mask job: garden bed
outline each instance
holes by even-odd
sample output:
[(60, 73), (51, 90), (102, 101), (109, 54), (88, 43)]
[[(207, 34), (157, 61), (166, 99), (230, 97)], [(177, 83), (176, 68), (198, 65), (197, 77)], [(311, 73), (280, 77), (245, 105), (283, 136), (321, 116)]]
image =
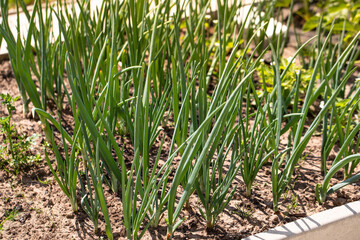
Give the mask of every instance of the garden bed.
[[(282, 199), (280, 203), (280, 214), (275, 214), (272, 208), (271, 179), (271, 165), (267, 164), (260, 171), (256, 179), (253, 190), (253, 194), (249, 199), (244, 196), (245, 188), (240, 176), (236, 178), (234, 184), (239, 184), (234, 196), (229, 205), (221, 215), (213, 231), (206, 231), (206, 224), (198, 210), (199, 205), (195, 196), (191, 197), (190, 201), (191, 211), (184, 210), (187, 219), (179, 228), (173, 238), (178, 239), (237, 239), (246, 237), (295, 220), (337, 206), (360, 199), (359, 184), (350, 185), (339, 192), (330, 195), (325, 203), (321, 205), (315, 200), (315, 185), (322, 181), (320, 167), (321, 135), (312, 138), (295, 174), (291, 189), (286, 194), (288, 199)], [(93, 239), (106, 236), (104, 231), (94, 235), (92, 223), (84, 212), (73, 213), (69, 202), (54, 179), (50, 170), (45, 161), (42, 143), (44, 139), (39, 120), (24, 118), (20, 99), (15, 104), (14, 122), (21, 132), (30, 136), (35, 133), (41, 135), (37, 140), (32, 153), (41, 153), (41, 160), (38, 165), (23, 170), (18, 176), (14, 176), (0, 169), (0, 209), (1, 221), (5, 220), (5, 211), (18, 211), (15, 218), (4, 222), (0, 237), (4, 239)], [(125, 230), (122, 224), (121, 203), (119, 197), (112, 194), (108, 188), (105, 192), (115, 238), (126, 238)], [(0, 87), (3, 93), (8, 93), (12, 96), (18, 96), (19, 92), (9, 61), (3, 61), (0, 66)], [(149, 229), (143, 239), (166, 239), (166, 224), (163, 219), (159, 228), (155, 229)], [(339, 174), (332, 182), (333, 184), (343, 179), (343, 175)], [(68, 125), (72, 125), (72, 115), (67, 115)], [(133, 149), (128, 149), (128, 159), (132, 158), (131, 153)], [(100, 219), (100, 228), (104, 230), (104, 222)], [(0, 113), (4, 114), (5, 108), (1, 107)], [(167, 133), (171, 137), (171, 131)]]
[[(0, 2), (2, 17), (0, 32), (6, 42), (10, 61), (0, 63), (1, 118), (0, 155), (0, 239), (126, 239), (240, 239), (346, 203), (359, 200), (360, 135), (359, 30), (346, 21), (360, 21), (360, 6), (352, 1), (348, 3), (328, 2), (331, 11), (322, 19), (315, 13), (325, 6), (305, 3), (257, 1), (240, 12), (241, 3), (222, 1), (213, 9), (214, 1), (155, 1), (149, 5), (147, 1), (102, 1), (95, 6), (85, 0), (78, 5), (65, 6), (59, 1), (43, 5), (37, 0), (30, 13), (22, 3), (23, 18), (29, 22), (28, 34), (14, 36), (6, 3)], [(336, 11), (341, 18), (331, 20)], [(20, 15), (13, 15), (19, 23)]]

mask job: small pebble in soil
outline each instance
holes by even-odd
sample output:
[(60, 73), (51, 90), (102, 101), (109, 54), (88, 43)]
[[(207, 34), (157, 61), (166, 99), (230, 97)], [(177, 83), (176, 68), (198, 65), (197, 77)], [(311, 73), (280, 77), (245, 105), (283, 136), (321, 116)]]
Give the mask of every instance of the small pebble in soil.
[(273, 207), (273, 203), (270, 201), (265, 201), (265, 205), (269, 208), (272, 208)]
[(269, 221), (273, 224), (277, 224), (279, 221), (279, 217), (276, 215), (272, 215), (271, 217), (270, 215)]
[(55, 205), (54, 204), (52, 200), (50, 199), (46, 202), (45, 206), (48, 207)]
[(334, 205), (338, 206), (343, 205), (346, 203), (346, 199), (341, 197), (339, 197), (334, 200)]
[(235, 194), (233, 199), (236, 200), (241, 200), (241, 195), (239, 194)]
[(196, 222), (195, 219), (191, 219), (188, 223), (188, 224), (191, 228), (196, 226)]
[(17, 204), (19, 205), (16, 205), (15, 210), (18, 211), (22, 211), (23, 209), (22, 205), (21, 204)]
[(74, 213), (70, 212), (72, 213), (67, 213), (66, 216), (66, 218), (71, 219), (73, 219), (75, 217)]
[(119, 235), (122, 237), (126, 237), (126, 229), (125, 228), (121, 228), (120, 232), (119, 230)]
[(64, 222), (64, 226), (67, 226), (68, 227), (72, 225), (71, 221), (65, 220)]
[(17, 196), (16, 197), (20, 198), (24, 197), (24, 194), (23, 193), (19, 193), (15, 195)]
[(21, 215), (19, 219), (19, 223), (20, 221), (23, 225), (25, 222), (25, 221), (31, 217), (30, 213), (25, 213)]

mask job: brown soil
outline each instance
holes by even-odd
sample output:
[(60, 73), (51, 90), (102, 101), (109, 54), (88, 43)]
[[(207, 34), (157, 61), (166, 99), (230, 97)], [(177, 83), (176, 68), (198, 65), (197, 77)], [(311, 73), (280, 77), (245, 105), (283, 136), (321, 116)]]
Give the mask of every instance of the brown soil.
[[(360, 199), (359, 184), (352, 184), (335, 194), (329, 196), (325, 204), (319, 205), (315, 199), (315, 185), (323, 180), (319, 169), (320, 161), (321, 136), (314, 136), (308, 146), (306, 154), (300, 161), (291, 188), (280, 202), (280, 214), (275, 215), (272, 209), (271, 177), (271, 165), (267, 164), (260, 171), (255, 182), (252, 195), (249, 199), (244, 196), (245, 188), (240, 175), (236, 177), (237, 189), (233, 199), (225, 210), (219, 217), (214, 230), (210, 232), (205, 230), (205, 222), (202, 218), (198, 209), (200, 205), (196, 196), (192, 196), (190, 200), (191, 210), (184, 210), (183, 215), (188, 218), (178, 229), (175, 234), (175, 239), (239, 239), (321, 211), (356, 200)], [(106, 238), (103, 220), (100, 216), (100, 227), (101, 231), (98, 235), (93, 232), (92, 223), (85, 213), (80, 210), (77, 214), (73, 213), (69, 202), (54, 179), (44, 159), (38, 165), (22, 170), (18, 176), (13, 176), (0, 168), (0, 223), (6, 219), (6, 212), (14, 210), (19, 211), (14, 219), (5, 221), (0, 232), (0, 239), (85, 239)], [(122, 208), (120, 198), (109, 191), (105, 191), (115, 239), (125, 239), (125, 229), (122, 224)], [(0, 93), (8, 93), (12, 96), (20, 96), (9, 62), (6, 61), (0, 64)], [(16, 112), (13, 117), (14, 121), (20, 132), (29, 135), (36, 133), (43, 134), (38, 121), (23, 118), (21, 99), (16, 104)], [(144, 239), (164, 239), (166, 235), (166, 225), (163, 219), (159, 228), (147, 230)], [(42, 134), (34, 148), (33, 153), (40, 153), (43, 157)], [(131, 162), (132, 154), (130, 146), (125, 152), (125, 158)], [(4, 107), (0, 107), (0, 117), (7, 113)], [(344, 177), (339, 173), (333, 181), (335, 183)], [(67, 116), (68, 123), (71, 127), (71, 116)], [(164, 132), (171, 137), (171, 131)]]

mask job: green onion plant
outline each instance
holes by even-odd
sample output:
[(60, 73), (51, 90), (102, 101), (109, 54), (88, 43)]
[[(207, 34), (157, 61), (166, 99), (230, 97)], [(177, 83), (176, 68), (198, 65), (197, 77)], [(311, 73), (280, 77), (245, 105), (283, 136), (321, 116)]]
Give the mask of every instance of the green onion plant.
[[(104, 0), (95, 9), (91, 0), (79, 0), (66, 4), (59, 0), (52, 2), (36, 0), (32, 11), (28, 11), (23, 0), (17, 1), (17, 36), (12, 33), (9, 25), (8, 0), (0, 0), (2, 19), (0, 26), (0, 37), (7, 45), (11, 64), (23, 103), (24, 114), (31, 113), (39, 117), (54, 159), (47, 150), (45, 157), (57, 183), (68, 198), (75, 213), (82, 207), (94, 225), (94, 231), (98, 232), (103, 218), (107, 238), (113, 239), (110, 210), (106, 201), (106, 194), (118, 194), (122, 203), (123, 221), (128, 239), (141, 239), (148, 229), (167, 223), (167, 238), (173, 238), (176, 230), (185, 219), (182, 209), (190, 207), (190, 197), (196, 197), (201, 204), (199, 210), (209, 230), (214, 228), (221, 212), (227, 207), (238, 189), (234, 179), (242, 179), (246, 186), (245, 195), (250, 196), (258, 174), (268, 161), (271, 165), (271, 173), (274, 211), (278, 211), (281, 197), (290, 183), (297, 165), (315, 131), (321, 127), (323, 138), (321, 164), (324, 182), (316, 188), (319, 202), (325, 201), (326, 195), (359, 178), (355, 171), (359, 161), (359, 124), (352, 121), (358, 114), (360, 91), (356, 82), (348, 92), (346, 86), (355, 70), (355, 63), (359, 55), (358, 34), (346, 46), (341, 43), (333, 44), (333, 29), (326, 31), (319, 25), (315, 36), (299, 46), (294, 56), (281, 63), (293, 16), (291, 12), (286, 23), (288, 29), (277, 36), (277, 28), (269, 38), (266, 31), (271, 20), (284, 21), (280, 7), (285, 6), (277, 1), (257, 1), (252, 3), (242, 23), (234, 21), (238, 9), (244, 5), (243, 1), (217, 0), (217, 10), (213, 12), (211, 0), (192, 1), (168, 0), (161, 1), (129, 0), (124, 1)], [(343, 167), (347, 180), (332, 187), (329, 184), (331, 177)], [(28, 32), (23, 38), (20, 34), (20, 9), (24, 13), (30, 25)], [(336, 144), (342, 145), (339, 154), (327, 169), (329, 154)], [(264, 69), (264, 55), (270, 52), (272, 64), (265, 68), (272, 73), (266, 75)], [(294, 60), (300, 54), (303, 69), (294, 72)], [(321, 99), (325, 105), (317, 112), (311, 109)], [(293, 76), (292, 86), (285, 89), (285, 79)], [(70, 114), (74, 120), (70, 127), (65, 120)], [(290, 10), (294, 8), (294, 1), (289, 2)], [(304, 81), (307, 85), (306, 92), (302, 90)], [(123, 153), (130, 148), (133, 155)], [(307, 123), (311, 116), (315, 116), (311, 123)], [(344, 28), (340, 40), (346, 35)], [(59, 34), (53, 29), (59, 27)]]

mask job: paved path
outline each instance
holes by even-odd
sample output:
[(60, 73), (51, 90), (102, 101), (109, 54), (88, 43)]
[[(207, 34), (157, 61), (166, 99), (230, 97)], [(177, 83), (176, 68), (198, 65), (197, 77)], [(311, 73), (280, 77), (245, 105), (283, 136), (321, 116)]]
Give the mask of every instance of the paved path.
[[(27, 18), (26, 17), (25, 13), (21, 12), (19, 15), (20, 19), (20, 37), (23, 38), (25, 37), (28, 31), (29, 27), (29, 22)], [(9, 13), (8, 20), (10, 28), (15, 38), (17, 38), (17, 16), (16, 11), (11, 11), (11, 13)], [(8, 58), (8, 54), (6, 42), (3, 40), (0, 47), (0, 60), (6, 59)], [(91, 9), (94, 13), (97, 8), (101, 6), (102, 0), (91, 0)], [(55, 20), (54, 22), (53, 27), (53, 34), (54, 38), (57, 38), (59, 33), (59, 27)], [(75, 4), (75, 9), (77, 14), (79, 14), (80, 10), (77, 4)], [(29, 10), (30, 16), (32, 12), (32, 7), (31, 7), (27, 10)], [(53, 19), (57, 19), (55, 15), (53, 15)], [(71, 7), (71, 3), (66, 6)]]
[[(22, 39), (28, 33), (29, 23), (24, 13), (20, 13), (20, 35)], [(10, 28), (15, 38), (17, 37), (17, 16), (16, 12), (12, 11), (13, 12), (9, 14), (8, 19)], [(8, 53), (6, 43), (3, 39), (0, 48), (0, 61), (8, 58)], [(243, 5), (246, 6), (238, 10), (238, 14), (240, 14), (240, 18), (245, 16), (249, 8), (248, 7), (252, 2), (252, 0), (243, 0)], [(96, 9), (101, 7), (102, 0), (91, 0), (91, 11), (94, 13)], [(58, 36), (59, 32), (59, 27), (54, 19), (53, 29), (53, 36), (55, 40)], [(217, 0), (212, 0), (210, 6), (210, 10), (216, 11), (217, 7)], [(77, 4), (75, 4), (76, 13), (79, 14), (80, 10)], [(267, 29), (272, 33), (274, 31), (271, 29)], [(239, 21), (238, 16), (235, 20), (235, 21)], [(66, 6), (71, 7), (71, 3)], [(53, 14), (53, 19), (57, 18)], [(29, 10), (31, 15), (32, 10)], [(185, 1), (187, 0), (180, 0)], [(29, 8), (32, 9), (32, 7)], [(1, 21), (1, 16), (0, 19)]]

